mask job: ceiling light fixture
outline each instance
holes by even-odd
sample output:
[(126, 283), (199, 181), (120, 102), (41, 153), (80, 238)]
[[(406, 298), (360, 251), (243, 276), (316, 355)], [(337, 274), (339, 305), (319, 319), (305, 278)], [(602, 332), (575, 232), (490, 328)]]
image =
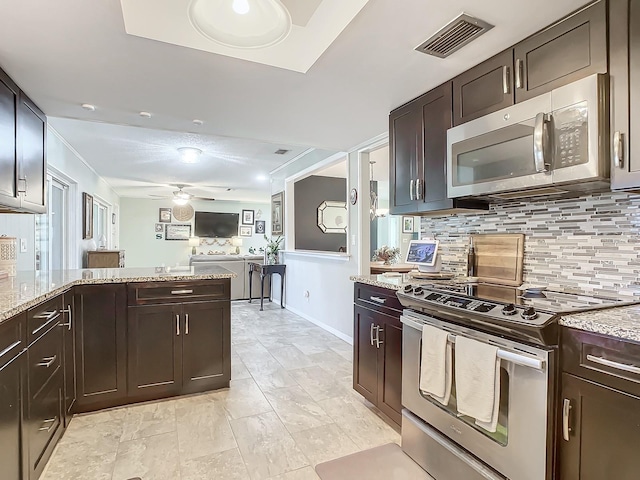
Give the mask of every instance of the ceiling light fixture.
[(202, 153), (202, 150), (192, 147), (181, 147), (177, 149), (180, 154), (180, 158), (183, 163), (197, 163), (199, 157)]
[(189, 202), (189, 198), (182, 198), (174, 196), (173, 201), (176, 205), (184, 206), (185, 205)]
[(263, 174), (259, 174), (257, 177), (257, 180), (260, 181), (266, 181), (268, 177), (267, 176)]
[(290, 33), (292, 24), (290, 14), (280, 0), (226, 0), (192, 0), (189, 9), (189, 18), (193, 26), (200, 34), (213, 41), (229, 47), (246, 49), (272, 46), (284, 40)]
[(96, 109), (96, 107), (95, 106), (91, 104), (86, 103), (81, 105), (82, 108), (89, 111), (95, 111)]
[(203, 121), (198, 119), (195, 119), (191, 122), (194, 124), (198, 126), (202, 126), (204, 122)]
[(142, 112), (139, 112), (139, 115), (144, 118), (151, 118), (152, 116), (152, 114), (148, 112), (144, 111), (140, 111)]

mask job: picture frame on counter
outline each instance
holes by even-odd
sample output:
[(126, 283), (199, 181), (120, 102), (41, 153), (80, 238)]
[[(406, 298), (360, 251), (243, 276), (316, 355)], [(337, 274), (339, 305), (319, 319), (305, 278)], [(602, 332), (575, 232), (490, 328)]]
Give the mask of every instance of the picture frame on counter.
[(178, 241), (188, 241), (191, 236), (191, 224), (167, 224), (165, 227), (165, 240)]
[(170, 223), (171, 221), (171, 208), (159, 208), (159, 222), (164, 223)]
[(240, 236), (244, 237), (248, 237), (252, 236), (252, 227), (250, 226), (241, 226), (239, 230), (239, 232)]
[(93, 238), (93, 196), (83, 191), (83, 239), (89, 239)]
[(243, 208), (242, 213), (242, 225), (254, 225), (254, 217), (255, 213), (254, 210), (244, 210)]

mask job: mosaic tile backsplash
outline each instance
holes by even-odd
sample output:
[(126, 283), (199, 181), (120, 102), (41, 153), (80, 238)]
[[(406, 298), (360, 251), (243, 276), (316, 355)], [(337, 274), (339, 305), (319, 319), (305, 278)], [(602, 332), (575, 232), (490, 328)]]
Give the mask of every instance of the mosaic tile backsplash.
[(422, 217), (421, 222), (421, 238), (438, 238), (442, 254), (443, 270), (452, 271), (462, 275), (466, 274), (466, 257), (470, 233), (525, 233), (524, 279), (525, 283), (555, 287), (584, 290), (591, 293), (640, 296), (640, 195), (624, 193), (608, 193), (564, 200), (542, 201), (530, 203), (513, 203), (501, 205), (492, 205), (488, 212), (442, 217)]

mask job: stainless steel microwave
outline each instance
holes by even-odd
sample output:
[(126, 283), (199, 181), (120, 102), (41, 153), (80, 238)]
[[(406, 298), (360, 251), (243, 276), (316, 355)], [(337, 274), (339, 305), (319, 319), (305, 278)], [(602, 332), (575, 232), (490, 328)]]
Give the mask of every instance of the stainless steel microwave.
[(590, 76), (547, 93), (448, 130), (448, 154), (447, 171), (448, 193), (449, 198), (474, 197), (504, 200), (537, 196), (560, 196), (572, 192), (591, 192), (609, 189), (608, 109), (607, 76), (598, 74)]

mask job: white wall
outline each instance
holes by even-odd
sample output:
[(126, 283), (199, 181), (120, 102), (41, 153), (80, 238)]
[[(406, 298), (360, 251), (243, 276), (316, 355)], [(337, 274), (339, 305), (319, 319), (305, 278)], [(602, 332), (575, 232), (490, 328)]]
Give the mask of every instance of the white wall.
[[(119, 198), (111, 186), (91, 168), (85, 162), (59, 135), (56, 131), (48, 126), (47, 135), (47, 160), (50, 171), (55, 171), (55, 176), (61, 177), (64, 182), (70, 184), (69, 195), (69, 209), (70, 213), (69, 224), (69, 268), (81, 268), (84, 253), (88, 248), (90, 242), (82, 239), (82, 192), (86, 192), (112, 206), (110, 213), (116, 211), (119, 203)], [(35, 270), (35, 214), (0, 214), (0, 234), (25, 239), (27, 243), (27, 253), (18, 253), (17, 266), (19, 270)], [(117, 228), (113, 238), (111, 247), (117, 248), (118, 239)]]
[[(191, 249), (186, 241), (172, 241), (156, 239), (155, 224), (158, 223), (159, 208), (168, 208), (172, 207), (171, 199), (147, 199), (122, 197), (120, 203), (120, 232), (121, 248), (125, 250), (125, 266), (130, 267), (140, 267), (188, 265)], [(256, 218), (261, 209), (260, 219), (266, 221), (266, 232), (270, 234), (270, 204), (265, 198), (265, 203), (255, 203), (193, 200), (191, 203), (195, 211), (204, 211), (230, 213), (237, 213), (241, 215), (243, 209), (254, 210)], [(255, 233), (255, 226), (252, 226), (252, 237), (242, 237), (243, 243), (240, 254), (248, 254), (249, 246), (257, 249), (266, 245), (263, 235)], [(221, 251), (228, 253), (236, 249), (231, 246), (221, 246), (213, 244), (197, 247), (197, 252), (204, 255), (209, 251)], [(193, 219), (189, 222), (179, 222), (172, 217), (172, 223), (191, 224), (193, 233)], [(214, 239), (203, 239), (210, 241)]]

